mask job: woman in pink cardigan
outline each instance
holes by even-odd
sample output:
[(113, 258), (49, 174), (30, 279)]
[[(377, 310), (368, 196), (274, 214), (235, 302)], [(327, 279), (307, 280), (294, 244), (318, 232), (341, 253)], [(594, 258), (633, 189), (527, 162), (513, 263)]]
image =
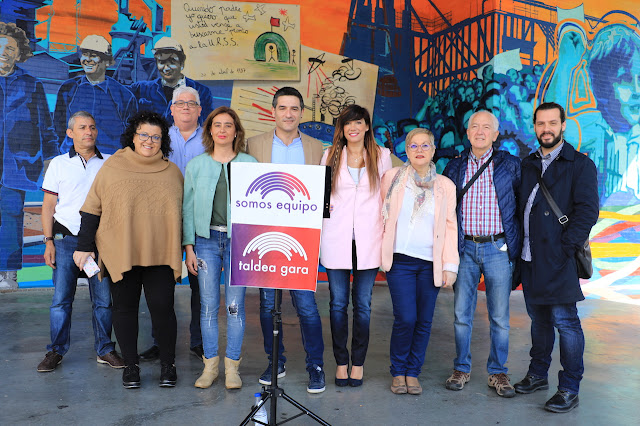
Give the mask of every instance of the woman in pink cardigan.
[(382, 252), (382, 269), (387, 271), (387, 281), (393, 305), (394, 321), (390, 344), (391, 373), (393, 377), (391, 391), (396, 394), (422, 394), (422, 388), (417, 378), (424, 362), (437, 297), (440, 287), (451, 287), (456, 280), (459, 261), (457, 246), (456, 187), (448, 178), (436, 174), (436, 169), (432, 159), (435, 151), (434, 136), (428, 129), (419, 128), (410, 131), (405, 140), (408, 162), (403, 166), (390, 170), (383, 176), (381, 184), (383, 227)]
[[(363, 382), (363, 367), (368, 347), (372, 289), (381, 261), (382, 223), (380, 215), (381, 201), (379, 194), (381, 176), (391, 168), (390, 150), (377, 145), (374, 139), (370, 116), (366, 109), (356, 105), (350, 105), (343, 110), (338, 118), (332, 147), (325, 152), (320, 164), (332, 166), (331, 187), (331, 218), (324, 220), (322, 233), (320, 261), (327, 271), (330, 293), (330, 319), (334, 354), (337, 365), (335, 384), (339, 386), (361, 386)], [(349, 353), (347, 348), (349, 292), (352, 288), (353, 322), (351, 353), (352, 372), (348, 373)], [(351, 289), (350, 276), (353, 269), (353, 285)]]

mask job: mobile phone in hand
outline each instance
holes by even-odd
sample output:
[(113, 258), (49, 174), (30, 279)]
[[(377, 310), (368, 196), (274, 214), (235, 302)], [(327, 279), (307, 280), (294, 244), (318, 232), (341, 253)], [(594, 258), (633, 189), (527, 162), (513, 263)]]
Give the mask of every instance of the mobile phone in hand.
[(90, 256), (89, 256), (86, 261), (83, 267), (83, 269), (87, 276), (90, 278), (97, 274), (100, 270), (94, 259)]

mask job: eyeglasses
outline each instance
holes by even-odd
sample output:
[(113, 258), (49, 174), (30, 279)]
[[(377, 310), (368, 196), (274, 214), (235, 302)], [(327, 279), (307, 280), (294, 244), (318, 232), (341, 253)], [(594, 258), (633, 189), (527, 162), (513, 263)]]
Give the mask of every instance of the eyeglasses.
[(145, 133), (135, 133), (139, 138), (141, 141), (145, 142), (149, 140), (151, 137), (152, 142), (155, 143), (160, 143), (162, 139), (162, 135), (154, 135), (152, 136)]
[(420, 147), (423, 151), (425, 151), (429, 150), (432, 146), (433, 145), (427, 144), (420, 144), (422, 145), (415, 144), (411, 144), (407, 146), (410, 150), (415, 151)]
[(183, 108), (186, 106), (189, 108), (195, 108), (200, 105), (197, 102), (193, 101), (187, 101), (189, 102), (181, 101), (175, 101), (177, 102), (173, 102), (173, 105), (177, 107), (182, 109)]

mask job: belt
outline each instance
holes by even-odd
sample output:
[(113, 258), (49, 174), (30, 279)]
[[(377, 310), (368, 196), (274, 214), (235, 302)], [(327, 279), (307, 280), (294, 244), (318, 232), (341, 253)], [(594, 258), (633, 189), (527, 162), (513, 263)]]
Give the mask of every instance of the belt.
[(470, 240), (476, 243), (482, 243), (491, 242), (501, 238), (505, 238), (505, 234), (504, 232), (499, 234), (487, 236), (477, 236), (465, 235), (464, 238), (466, 240)]
[(227, 227), (225, 226), (220, 226), (214, 225), (209, 227), (211, 228), (209, 229), (214, 230), (220, 232), (227, 232)]

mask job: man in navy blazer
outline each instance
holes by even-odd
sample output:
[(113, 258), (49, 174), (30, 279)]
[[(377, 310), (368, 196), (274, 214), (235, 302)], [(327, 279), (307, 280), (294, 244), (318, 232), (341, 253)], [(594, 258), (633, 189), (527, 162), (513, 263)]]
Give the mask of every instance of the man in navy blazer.
[[(568, 412), (578, 405), (579, 386), (584, 370), (583, 357), (585, 341), (575, 302), (584, 300), (577, 272), (575, 253), (585, 242), (599, 215), (599, 203), (596, 168), (592, 160), (577, 151), (562, 138), (566, 126), (564, 109), (556, 103), (542, 103), (534, 113), (534, 127), (540, 148), (522, 161), (522, 180), (519, 197), (519, 214), (523, 218), (524, 236), (521, 257), (521, 276), (527, 310), (531, 320), (532, 347), (530, 351), (531, 361), (525, 378), (514, 386), (516, 392), (526, 394), (549, 388), (547, 377), (554, 345), (556, 327), (560, 337), (560, 362), (563, 368), (558, 374), (559, 381), (557, 393), (547, 401), (544, 408), (552, 412)], [(562, 225), (539, 187), (538, 178), (539, 174), (562, 213), (569, 219)]]

